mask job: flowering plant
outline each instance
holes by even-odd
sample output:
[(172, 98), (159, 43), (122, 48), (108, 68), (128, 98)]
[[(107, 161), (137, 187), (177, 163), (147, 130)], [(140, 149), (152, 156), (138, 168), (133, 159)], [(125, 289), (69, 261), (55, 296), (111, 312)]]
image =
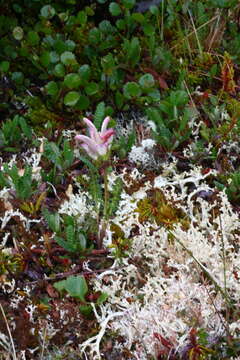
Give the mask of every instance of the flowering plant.
[(113, 128), (107, 129), (108, 124), (110, 120), (110, 117), (106, 117), (103, 122), (102, 125), (100, 132), (96, 129), (95, 125), (88, 119), (87, 118), (83, 118), (83, 120), (87, 126), (89, 131), (90, 136), (80, 135), (75, 136), (75, 139), (81, 142), (81, 147), (87, 152), (89, 156), (95, 160), (100, 156), (106, 155), (109, 149), (109, 147), (113, 139), (115, 132)]

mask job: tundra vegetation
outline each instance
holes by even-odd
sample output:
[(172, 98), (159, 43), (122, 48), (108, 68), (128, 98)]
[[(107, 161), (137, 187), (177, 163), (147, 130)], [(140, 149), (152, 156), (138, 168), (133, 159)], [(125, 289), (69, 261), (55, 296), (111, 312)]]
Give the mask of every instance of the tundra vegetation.
[(144, 360), (236, 360), (240, 358), (240, 51), (240, 6), (238, 0), (163, 0), (159, 1), (113, 0), (78, 1), (74, 0), (0, 0), (0, 285), (0, 360), (75, 360), (119, 359)]

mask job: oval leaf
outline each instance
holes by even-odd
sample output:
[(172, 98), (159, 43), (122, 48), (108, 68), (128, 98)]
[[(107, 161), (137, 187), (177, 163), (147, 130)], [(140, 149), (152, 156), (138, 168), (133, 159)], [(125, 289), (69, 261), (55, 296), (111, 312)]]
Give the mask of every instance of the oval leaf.
[(67, 93), (64, 98), (64, 104), (67, 106), (72, 106), (76, 105), (80, 97), (80, 94), (78, 92), (74, 91), (71, 91)]

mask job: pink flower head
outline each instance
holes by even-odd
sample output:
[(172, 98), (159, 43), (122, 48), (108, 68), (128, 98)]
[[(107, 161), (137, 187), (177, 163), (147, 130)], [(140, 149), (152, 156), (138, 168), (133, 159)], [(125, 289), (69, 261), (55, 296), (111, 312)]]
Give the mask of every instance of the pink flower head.
[(113, 137), (115, 133), (114, 129), (110, 128), (111, 129), (107, 129), (107, 126), (110, 120), (110, 117), (106, 117), (103, 122), (102, 125), (101, 130), (99, 133), (98, 131), (94, 125), (89, 119), (85, 118), (83, 118), (83, 120), (87, 126), (89, 131), (89, 137), (84, 135), (79, 135), (75, 136), (75, 139), (81, 142), (81, 146), (88, 154), (91, 157), (95, 160), (100, 156), (102, 156), (106, 154), (113, 139)]

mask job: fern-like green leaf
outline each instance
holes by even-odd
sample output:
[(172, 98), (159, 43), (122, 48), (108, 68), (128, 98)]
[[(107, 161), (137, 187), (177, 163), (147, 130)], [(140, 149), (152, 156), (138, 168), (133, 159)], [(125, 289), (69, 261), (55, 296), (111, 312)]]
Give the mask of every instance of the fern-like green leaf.
[(108, 214), (109, 216), (113, 216), (117, 210), (121, 199), (121, 195), (123, 186), (123, 183), (121, 179), (119, 178), (117, 178), (113, 186), (110, 202), (109, 201)]
[(100, 130), (102, 122), (104, 118), (105, 114), (105, 103), (103, 102), (101, 102), (97, 105), (96, 110), (94, 116), (94, 124), (97, 129)]
[(66, 234), (67, 242), (73, 246), (74, 247), (76, 247), (75, 229), (74, 228), (72, 225), (68, 225), (70, 226), (67, 226), (66, 230)]

